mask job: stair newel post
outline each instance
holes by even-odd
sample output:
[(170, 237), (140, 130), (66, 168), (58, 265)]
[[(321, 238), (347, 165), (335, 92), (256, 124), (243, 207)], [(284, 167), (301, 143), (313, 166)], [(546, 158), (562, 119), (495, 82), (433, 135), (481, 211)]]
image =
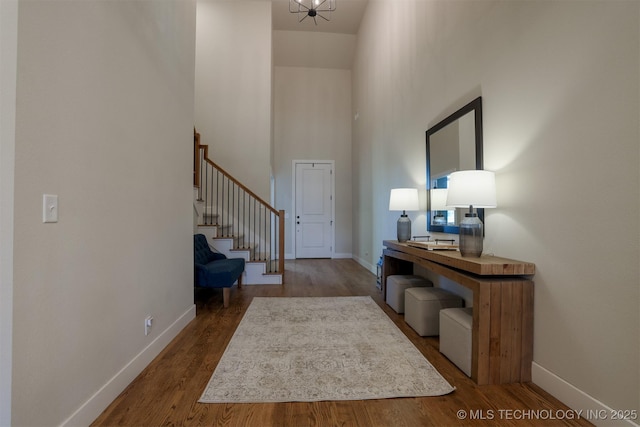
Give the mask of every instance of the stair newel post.
[(233, 236), (234, 231), (232, 222), (233, 220), (233, 184), (230, 179), (227, 179), (227, 224), (231, 224), (230, 231), (230, 235)]
[[(223, 227), (224, 225), (226, 220), (225, 215), (225, 183), (227, 179), (223, 174), (222, 179), (221, 194), (220, 199), (221, 197), (221, 219), (220, 223)], [(223, 235), (225, 235), (224, 229), (222, 229), (223, 231)]]
[[(220, 223), (220, 207), (221, 205), (219, 199), (219, 190), (218, 183), (220, 179), (220, 172), (216, 171), (216, 176), (215, 197), (214, 194), (214, 188), (212, 183), (211, 187), (212, 187), (211, 191), (212, 193), (210, 197), (210, 203), (214, 201), (215, 199), (216, 214), (215, 219), (216, 217), (216, 223)], [(212, 175), (213, 173), (213, 167), (212, 169)]]
[[(242, 246), (244, 249), (244, 220), (242, 219), (243, 211), (244, 191), (240, 186), (238, 189), (238, 217), (239, 225), (238, 223), (239, 234), (242, 235)], [(242, 199), (240, 199), (240, 195), (242, 191)]]
[(232, 227), (232, 236), (236, 237), (237, 240), (237, 238), (236, 209), (235, 211), (236, 205), (235, 195), (236, 191), (236, 185), (232, 183), (231, 184), (231, 200), (230, 207), (231, 205), (230, 212), (230, 220)]
[(194, 163), (193, 165), (194, 169), (193, 173), (194, 173), (193, 185), (198, 188), (198, 198), (201, 198), (200, 187), (201, 181), (200, 176), (200, 172), (202, 164), (201, 162), (200, 145), (200, 134), (196, 132), (194, 127), (194, 158), (193, 156)]
[(277, 258), (277, 233), (276, 235), (277, 225), (276, 219), (277, 217), (277, 213), (272, 213), (270, 217), (271, 235), (272, 244), (271, 257), (270, 268), (273, 273), (274, 267), (273, 263)]
[(241, 244), (240, 239), (240, 233), (241, 235), (240, 228), (240, 187), (236, 185), (237, 198), (235, 202), (234, 215), (234, 221), (236, 221), (237, 222), (236, 229), (237, 236), (236, 237), (238, 240), (238, 246), (240, 247)]
[[(262, 204), (258, 205), (257, 220), (257, 233), (258, 239), (256, 243), (259, 245), (260, 243), (260, 238), (262, 235), (262, 228), (261, 230), (262, 224)], [(257, 255), (257, 259), (259, 260), (263, 259), (261, 255), (262, 251), (259, 251)]]
[(278, 233), (279, 235), (278, 240), (279, 244), (278, 249), (278, 270), (282, 275), (282, 284), (284, 284), (284, 263), (285, 259), (284, 255), (285, 251), (284, 252), (285, 246), (285, 235), (284, 237), (285, 229), (284, 223), (285, 215), (285, 211), (280, 209), (278, 217), (279, 221)]
[(208, 221), (207, 217), (208, 218), (207, 214), (209, 213), (208, 210), (210, 208), (208, 205), (208, 199), (209, 181), (208, 177), (209, 167), (205, 167), (205, 188), (204, 207), (204, 211), (205, 225)]
[(202, 173), (203, 161), (203, 157), (201, 151), (201, 150), (198, 151), (198, 155), (199, 167), (197, 172), (198, 180), (198, 200), (202, 200), (203, 198), (203, 180)]
[(203, 221), (206, 225), (207, 202), (206, 204), (207, 194), (208, 183), (207, 174), (207, 167), (205, 163), (203, 170), (202, 168), (200, 172), (201, 174), (200, 195), (199, 199), (203, 201)]
[(243, 241), (245, 245), (245, 247), (250, 248), (250, 245), (247, 240), (249, 238), (250, 224), (249, 220), (250, 216), (250, 212), (247, 206), (247, 197), (250, 203), (250, 197), (245, 191), (244, 209), (243, 207), (244, 212), (243, 217), (244, 230), (244, 234)]

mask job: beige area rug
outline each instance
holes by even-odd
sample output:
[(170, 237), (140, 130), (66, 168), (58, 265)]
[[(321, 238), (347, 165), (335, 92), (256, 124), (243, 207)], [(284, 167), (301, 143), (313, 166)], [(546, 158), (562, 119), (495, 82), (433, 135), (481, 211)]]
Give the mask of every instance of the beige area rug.
[(257, 297), (252, 301), (215, 370), (200, 400), (201, 403), (239, 403), (344, 400), (352, 400), (445, 395), (454, 390), (373, 300), (368, 297), (279, 298)]

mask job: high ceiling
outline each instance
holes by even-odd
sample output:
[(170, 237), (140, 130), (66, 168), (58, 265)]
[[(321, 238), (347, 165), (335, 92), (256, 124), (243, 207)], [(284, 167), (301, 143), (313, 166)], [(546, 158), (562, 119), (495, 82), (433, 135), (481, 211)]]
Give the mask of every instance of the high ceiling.
[(350, 34), (355, 35), (357, 32), (368, 0), (336, 0), (336, 10), (331, 15), (329, 22), (317, 17), (317, 25), (315, 25), (313, 19), (308, 17), (301, 22), (297, 22), (300, 18), (297, 14), (289, 13), (289, 0), (272, 0), (272, 8), (273, 30), (296, 31), (309, 31)]
[(318, 68), (351, 69), (357, 34), (361, 20), (366, 8), (367, 0), (336, 0), (336, 10), (331, 13), (329, 21), (316, 17), (317, 26), (311, 17), (307, 17), (299, 23), (300, 15), (289, 12), (289, 0), (272, 0), (272, 21), (274, 33), (273, 41), (274, 57), (274, 65)]

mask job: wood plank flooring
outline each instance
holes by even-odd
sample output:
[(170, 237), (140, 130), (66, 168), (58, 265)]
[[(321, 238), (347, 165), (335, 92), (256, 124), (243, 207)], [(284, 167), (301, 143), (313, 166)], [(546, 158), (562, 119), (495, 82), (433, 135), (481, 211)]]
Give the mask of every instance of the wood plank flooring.
[[(585, 419), (570, 419), (574, 413), (557, 400), (532, 383), (521, 384), (478, 386), (438, 352), (438, 338), (421, 338), (394, 312), (384, 302), (375, 285), (375, 276), (351, 259), (333, 260), (299, 260), (286, 262), (285, 285), (258, 285), (232, 289), (230, 307), (222, 308), (222, 290), (196, 292), (197, 316), (94, 422), (93, 426), (327, 426), (483, 426), (518, 426), (543, 425), (590, 426)], [(370, 295), (435, 367), (456, 389), (452, 394), (439, 397), (297, 403), (240, 404), (201, 404), (197, 402), (252, 298), (256, 296), (351, 296)]]

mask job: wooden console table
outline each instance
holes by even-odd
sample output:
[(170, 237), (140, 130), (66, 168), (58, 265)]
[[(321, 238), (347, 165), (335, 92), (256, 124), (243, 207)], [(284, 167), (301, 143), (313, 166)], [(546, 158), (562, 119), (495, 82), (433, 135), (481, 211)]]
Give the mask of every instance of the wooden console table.
[(458, 251), (435, 251), (414, 247), (406, 243), (385, 240), (383, 253), (382, 286), (383, 297), (386, 297), (386, 280), (389, 275), (413, 273), (413, 263), (428, 270), (452, 280), (471, 290), (473, 294), (472, 359), (471, 378), (478, 384), (495, 384), (531, 381), (531, 369), (533, 353), (533, 302), (534, 296), (532, 276), (535, 272), (535, 264), (486, 255), (479, 258), (462, 257)]

